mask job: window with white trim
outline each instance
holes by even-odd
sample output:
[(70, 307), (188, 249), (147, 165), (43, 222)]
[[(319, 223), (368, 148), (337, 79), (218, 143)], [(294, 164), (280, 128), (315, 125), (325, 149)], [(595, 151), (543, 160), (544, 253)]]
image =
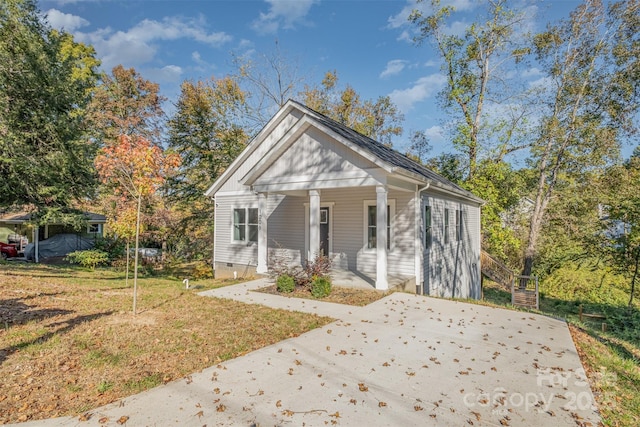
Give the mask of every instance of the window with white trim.
[(233, 242), (258, 242), (258, 208), (233, 208)]
[(87, 229), (87, 233), (91, 234), (95, 234), (100, 233), (100, 224), (88, 224)]
[[(365, 218), (364, 222), (365, 226), (365, 231), (364, 235), (365, 239), (365, 249), (375, 249), (377, 246), (377, 206), (375, 201), (365, 201), (365, 211), (364, 209)], [(395, 200), (389, 200), (387, 207), (387, 249), (392, 249), (393, 233), (393, 227), (392, 227), (395, 214)]]
[(463, 211), (461, 210), (456, 210), (456, 241), (458, 241), (462, 240), (463, 217)]

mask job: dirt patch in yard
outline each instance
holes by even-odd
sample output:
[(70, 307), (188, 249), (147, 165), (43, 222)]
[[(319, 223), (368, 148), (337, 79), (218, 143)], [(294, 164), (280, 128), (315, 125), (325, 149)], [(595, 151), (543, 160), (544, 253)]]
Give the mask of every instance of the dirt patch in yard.
[[(132, 314), (132, 281), (125, 287), (123, 274), (102, 270), (91, 272), (69, 267), (26, 265), (0, 265), (0, 379), (0, 424), (70, 415), (80, 415), (89, 410), (164, 383), (181, 378), (205, 368), (329, 323), (332, 319), (225, 300), (198, 296), (194, 290), (186, 290), (179, 279), (150, 277), (138, 280), (138, 315)], [(220, 286), (219, 282), (210, 280), (197, 283), (199, 290)]]

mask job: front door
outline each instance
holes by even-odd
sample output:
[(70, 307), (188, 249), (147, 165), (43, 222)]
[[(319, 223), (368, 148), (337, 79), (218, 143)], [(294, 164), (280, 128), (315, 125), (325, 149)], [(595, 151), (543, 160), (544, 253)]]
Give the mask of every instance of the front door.
[(329, 247), (330, 220), (329, 207), (321, 207), (320, 210), (320, 254), (327, 256), (329, 255), (330, 245)]

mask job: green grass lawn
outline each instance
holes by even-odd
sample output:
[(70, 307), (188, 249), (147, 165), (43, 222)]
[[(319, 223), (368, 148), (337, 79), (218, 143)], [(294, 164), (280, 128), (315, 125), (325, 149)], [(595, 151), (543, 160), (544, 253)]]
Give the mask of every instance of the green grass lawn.
[(216, 364), (327, 324), (331, 319), (308, 314), (273, 309), (226, 300), (198, 296), (196, 292), (233, 283), (210, 279), (191, 281), (188, 291), (179, 277), (151, 276), (138, 278), (138, 315), (132, 315), (133, 281), (125, 282), (124, 273), (103, 269), (92, 271), (72, 267), (25, 264), (0, 264), (0, 356), (0, 423), (15, 422), (78, 414), (141, 391), (185, 376)]

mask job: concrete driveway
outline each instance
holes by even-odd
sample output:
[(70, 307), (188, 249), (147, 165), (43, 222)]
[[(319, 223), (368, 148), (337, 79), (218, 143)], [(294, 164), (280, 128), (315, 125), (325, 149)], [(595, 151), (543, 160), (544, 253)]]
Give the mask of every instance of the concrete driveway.
[(355, 307), (275, 296), (250, 291), (266, 284), (259, 281), (203, 292), (206, 296), (226, 298), (330, 316), (340, 319), (324, 327), (256, 351), (174, 382), (95, 410), (90, 420), (80, 421), (76, 418), (62, 418), (19, 425), (74, 426), (118, 425), (118, 419), (130, 426), (322, 426), (330, 425), (359, 426), (471, 425), (500, 426), (597, 425), (600, 419), (566, 323), (543, 316), (400, 293), (393, 294), (366, 307)]

